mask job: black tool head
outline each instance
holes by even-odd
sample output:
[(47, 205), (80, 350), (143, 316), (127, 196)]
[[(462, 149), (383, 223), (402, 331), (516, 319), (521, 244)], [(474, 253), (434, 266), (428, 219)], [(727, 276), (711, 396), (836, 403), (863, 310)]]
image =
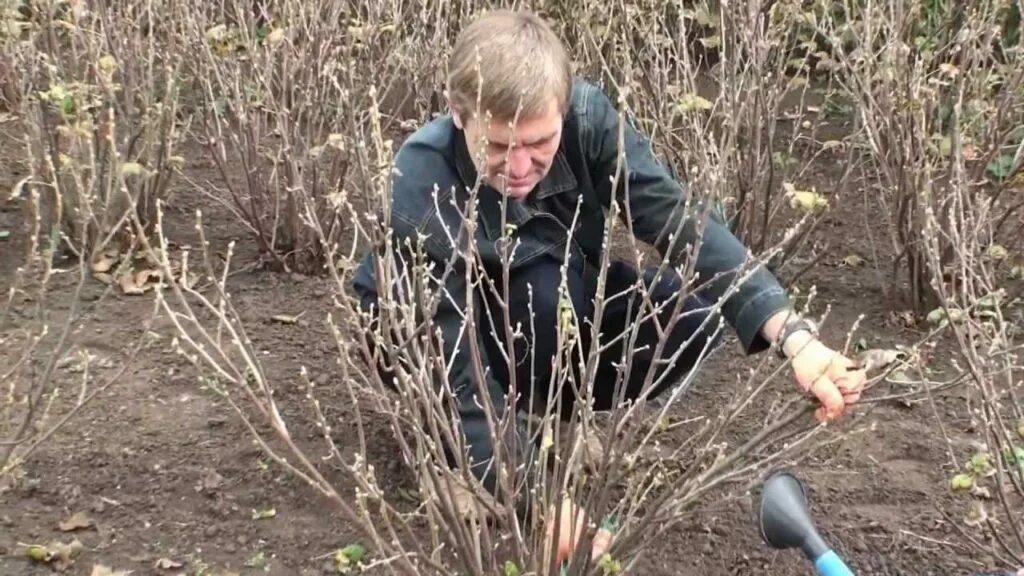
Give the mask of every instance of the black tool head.
[(806, 490), (801, 482), (790, 473), (780, 472), (772, 475), (765, 483), (762, 491), (759, 521), (762, 536), (768, 545), (778, 549), (800, 548), (808, 558), (813, 560), (829, 549), (818, 533), (809, 513)]

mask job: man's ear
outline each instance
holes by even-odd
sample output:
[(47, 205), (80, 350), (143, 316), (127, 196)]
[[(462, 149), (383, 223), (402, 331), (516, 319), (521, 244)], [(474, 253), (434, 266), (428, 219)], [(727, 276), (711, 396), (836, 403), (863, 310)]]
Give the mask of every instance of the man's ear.
[(453, 122), (458, 129), (463, 130), (464, 126), (463, 120), (461, 116), (456, 108), (453, 104), (447, 90), (444, 91), (445, 98), (448, 108), (452, 113)]

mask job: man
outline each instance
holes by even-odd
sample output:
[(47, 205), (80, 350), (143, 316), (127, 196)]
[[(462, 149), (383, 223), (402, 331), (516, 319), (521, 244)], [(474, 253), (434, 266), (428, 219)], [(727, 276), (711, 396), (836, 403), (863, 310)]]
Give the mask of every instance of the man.
[[(452, 54), (447, 88), (451, 113), (423, 126), (405, 142), (397, 157), (390, 223), (398, 245), (422, 236), (438, 278), (448, 266), (463, 226), (459, 210), (480, 177), (478, 217), (474, 238), (483, 266), (501, 287), (503, 244), (508, 236), (518, 244), (509, 271), (507, 298), (512, 325), (522, 327), (513, 371), (506, 366), (491, 327), (501, 325), (504, 316), (484, 283), (470, 291), (462, 263), (446, 277), (442, 301), (434, 318), (444, 337), (446, 359), (454, 355), (448, 381), (457, 400), (461, 426), (478, 476), (488, 488), (494, 490), (491, 437), (480, 397), (484, 393), (500, 409), (512, 378), (523, 396), (548, 392), (530, 388), (551, 381), (551, 359), (556, 352), (562, 268), (578, 200), (582, 200), (578, 224), (571, 234), (566, 291), (584, 333), (593, 311), (606, 211), (613, 197), (627, 210), (635, 236), (657, 248), (672, 264), (684, 260), (700, 223), (684, 214), (687, 191), (655, 157), (648, 141), (627, 121), (621, 150), (619, 112), (600, 88), (573, 77), (570, 60), (560, 40), (542, 20), (532, 14), (495, 11), (479, 17), (462, 32)], [(640, 326), (624, 399), (636, 398), (650, 369), (657, 369), (658, 393), (684, 376), (717, 341), (715, 317), (709, 317), (712, 303), (722, 303), (721, 312), (748, 355), (776, 346), (790, 360), (799, 388), (820, 400), (819, 419), (835, 419), (857, 398), (866, 378), (853, 362), (818, 340), (811, 325), (796, 316), (783, 289), (769, 271), (748, 261), (748, 250), (716, 219), (707, 220), (695, 266), (701, 288), (686, 296), (683, 314), (668, 338), (662, 358), (652, 357), (659, 337), (650, 320)], [(675, 273), (656, 275), (616, 261), (608, 271), (606, 297), (632, 287), (641, 277), (656, 304), (668, 301), (689, 288)], [(614, 389), (622, 342), (602, 355), (593, 390), (595, 409), (608, 409), (616, 403)], [(605, 308), (601, 325), (602, 343), (631, 328), (641, 310), (639, 300), (618, 298)], [(358, 270), (354, 286), (368, 309), (373, 309), (378, 290), (371, 253)], [(468, 339), (476, 337), (487, 371), (481, 383), (472, 369)], [(477, 313), (477, 334), (459, 336), (470, 297)], [(620, 151), (624, 156), (616, 190), (611, 185), (619, 167)], [(685, 345), (672, 367), (663, 363)], [(670, 320), (671, 306), (660, 314), (663, 325)]]

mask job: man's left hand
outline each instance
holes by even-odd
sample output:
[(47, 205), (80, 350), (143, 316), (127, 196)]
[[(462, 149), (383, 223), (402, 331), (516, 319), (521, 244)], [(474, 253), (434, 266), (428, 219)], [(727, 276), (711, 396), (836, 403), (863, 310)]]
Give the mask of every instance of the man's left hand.
[[(564, 498), (562, 505), (556, 543), (556, 560), (559, 565), (568, 560), (572, 555), (581, 537), (586, 529), (586, 518), (582, 508), (575, 505), (570, 498)], [(593, 560), (597, 560), (607, 551), (611, 544), (612, 534), (603, 527), (598, 529), (593, 537), (591, 555)], [(555, 539), (555, 512), (552, 508), (549, 512), (547, 535), (549, 539)]]
[(822, 422), (834, 420), (843, 415), (848, 405), (857, 401), (866, 382), (866, 371), (841, 353), (831, 349), (815, 338), (800, 348), (791, 361), (797, 382), (803, 390), (812, 394), (818, 399), (821, 405), (816, 412), (817, 419)]

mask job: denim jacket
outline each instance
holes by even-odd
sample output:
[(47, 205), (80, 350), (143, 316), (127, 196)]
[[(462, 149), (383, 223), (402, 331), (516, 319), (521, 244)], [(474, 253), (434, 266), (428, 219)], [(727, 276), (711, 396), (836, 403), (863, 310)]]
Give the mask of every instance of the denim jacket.
[[(549, 173), (523, 201), (508, 200), (503, 227), (500, 192), (481, 184), (478, 194), (478, 218), (474, 238), (485, 267), (500, 270), (502, 237), (509, 229), (518, 243), (511, 265), (512, 271), (547, 253), (563, 258), (570, 237), (572, 253), (599, 267), (606, 216), (612, 194), (624, 208), (627, 201), (634, 234), (674, 263), (687, 256), (698, 225), (696, 217), (683, 218), (687, 190), (655, 156), (649, 142), (628, 120), (624, 128), (624, 163), (617, 190), (611, 190), (619, 152), (619, 112), (607, 96), (598, 86), (578, 78), (574, 83), (569, 111), (565, 115), (561, 144)], [(424, 237), (426, 251), (435, 264), (435, 270), (443, 271), (452, 258), (463, 218), (459, 211), (478, 179), (461, 130), (456, 128), (450, 116), (440, 116), (420, 128), (405, 141), (396, 157), (390, 224), (397, 246)], [(761, 265), (751, 274), (750, 252), (718, 219), (707, 220), (695, 267), (702, 296), (717, 303), (739, 276), (749, 276), (722, 304), (722, 316), (733, 328), (746, 354), (763, 351), (769, 344), (758, 332), (770, 315), (788, 306), (790, 301), (773, 275)], [(433, 319), (443, 334), (449, 359), (454, 341), (461, 346), (448, 375), (455, 395), (474, 382), (465, 338), (460, 338), (467, 295), (464, 272), (455, 270), (447, 276), (445, 297)], [(365, 299), (376, 293), (372, 250), (362, 261), (354, 279), (354, 290)], [(582, 204), (576, 230), (568, 234), (581, 196)], [(682, 219), (682, 235), (669, 252), (670, 235), (676, 234)], [(485, 386), (500, 403), (501, 392), (489, 381)]]

